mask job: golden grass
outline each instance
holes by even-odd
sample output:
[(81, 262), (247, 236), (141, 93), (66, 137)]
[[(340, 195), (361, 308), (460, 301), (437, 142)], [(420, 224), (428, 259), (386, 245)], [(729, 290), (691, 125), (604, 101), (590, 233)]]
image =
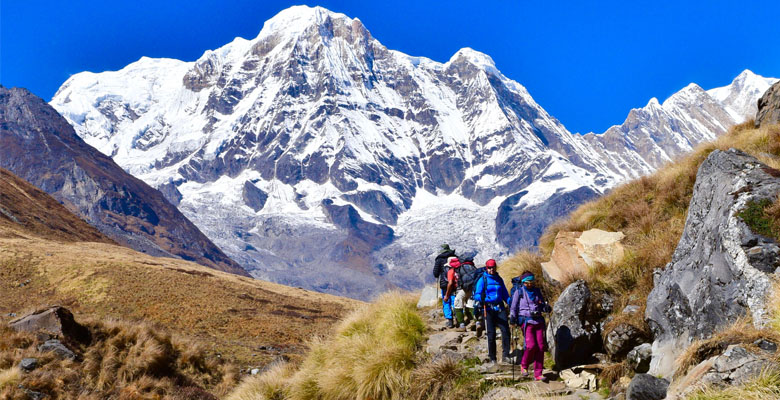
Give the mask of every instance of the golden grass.
[[(548, 259), (552, 251), (555, 237), (559, 231), (582, 231), (594, 228), (610, 231), (622, 231), (627, 235), (623, 242), (626, 249), (626, 257), (616, 265), (595, 267), (585, 278), (591, 289), (607, 291), (615, 295), (615, 320), (606, 327), (604, 334), (619, 323), (628, 323), (646, 332), (648, 328), (640, 314), (632, 316), (621, 316), (620, 312), (626, 304), (635, 304), (644, 310), (646, 299), (653, 286), (652, 273), (654, 269), (663, 267), (669, 262), (683, 231), (688, 207), (699, 166), (713, 150), (735, 148), (747, 152), (774, 169), (780, 167), (780, 124), (756, 129), (749, 121), (733, 128), (714, 142), (701, 145), (691, 154), (665, 166), (653, 175), (640, 178), (620, 186), (605, 196), (582, 205), (567, 218), (549, 227), (540, 239), (540, 249), (543, 258)], [(780, 225), (780, 202), (776, 202), (765, 211)]]
[[(0, 398), (15, 398), (24, 395), (24, 389), (7, 383), (12, 382), (47, 395), (52, 398), (75, 398), (84, 393), (91, 393), (95, 398), (186, 399), (190, 398), (209, 399), (224, 395), (236, 385), (238, 379), (235, 367), (221, 359), (206, 353), (205, 348), (190, 340), (166, 333), (163, 329), (140, 323), (110, 321), (106, 322), (88, 322), (84, 325), (91, 331), (92, 339), (88, 345), (65, 341), (78, 356), (77, 360), (61, 360), (52, 353), (41, 353), (36, 350), (43, 340), (30, 333), (13, 331), (9, 328), (0, 328), (0, 369), (5, 369), (2, 380), (7, 384), (0, 384)], [(27, 356), (37, 358), (39, 366), (32, 371), (19, 375), (14, 373), (20, 361)]]
[(0, 394), (7, 387), (12, 387), (16, 385), (20, 381), (22, 372), (18, 367), (14, 366), (4, 370), (0, 370)]
[(359, 308), (339, 323), (334, 334), (327, 338), (318, 337), (311, 340), (308, 354), (298, 369), (291, 373), (285, 370), (272, 369), (259, 376), (246, 381), (230, 395), (229, 399), (257, 399), (274, 398), (297, 399), (402, 399), (410, 389), (413, 372), (417, 364), (416, 358), (424, 338), (425, 324), (416, 309), (416, 300), (414, 296), (395, 293), (386, 293), (379, 297), (376, 302)]
[(225, 400), (284, 400), (287, 396), (287, 383), (295, 369), (289, 364), (285, 362), (280, 362), (272, 365), (262, 374), (253, 376), (244, 380), (239, 387), (234, 390)]
[[(42, 305), (59, 304), (69, 308), (77, 318), (112, 319), (148, 322), (161, 325), (174, 332), (184, 332), (203, 343), (209, 343), (208, 351), (232, 360), (245, 367), (265, 365), (282, 354), (299, 361), (305, 348), (305, 340), (313, 335), (328, 332), (337, 321), (361, 302), (228, 274), (181, 260), (151, 257), (120, 246), (100, 243), (66, 243), (43, 239), (20, 230), (12, 237), (0, 235), (0, 310), (0, 323), (8, 321), (8, 313), (23, 315)], [(258, 350), (262, 345), (271, 350)]]
[(777, 371), (764, 371), (761, 375), (739, 386), (730, 386), (723, 388), (707, 388), (697, 391), (686, 397), (686, 400), (757, 400), (780, 399), (780, 373)]

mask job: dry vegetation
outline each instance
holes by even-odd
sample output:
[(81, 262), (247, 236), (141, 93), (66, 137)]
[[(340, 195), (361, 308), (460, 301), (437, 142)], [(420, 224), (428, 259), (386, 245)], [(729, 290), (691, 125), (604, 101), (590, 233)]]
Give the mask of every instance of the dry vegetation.
[[(699, 165), (715, 149), (725, 150), (735, 148), (747, 152), (773, 168), (780, 168), (780, 125), (755, 129), (751, 120), (733, 128), (715, 142), (702, 145), (691, 154), (666, 166), (653, 175), (640, 178), (616, 188), (609, 194), (581, 206), (566, 219), (551, 226), (540, 239), (540, 248), (544, 259), (548, 259), (551, 253), (555, 236), (560, 231), (582, 231), (594, 228), (610, 231), (622, 231), (627, 235), (623, 242), (627, 250), (624, 260), (616, 265), (596, 267), (584, 278), (592, 289), (607, 291), (617, 296), (614, 309), (618, 312), (605, 330), (604, 334), (619, 323), (629, 323), (646, 332), (647, 328), (643, 320), (645, 301), (652, 288), (652, 273), (654, 269), (664, 267), (670, 260), (682, 233)], [(780, 201), (766, 207), (766, 216), (773, 220), (776, 226), (780, 226)], [(619, 313), (626, 304), (640, 305), (640, 313), (625, 315)]]
[[(42, 353), (36, 350), (43, 340), (28, 332), (16, 332), (4, 327), (0, 330), (0, 399), (27, 399), (26, 389), (42, 393), (54, 399), (63, 398), (103, 399), (108, 398), (159, 399), (215, 399), (234, 387), (239, 377), (236, 367), (206, 352), (204, 348), (191, 341), (167, 334), (160, 328), (153, 328), (145, 324), (113, 322), (95, 322), (86, 324), (92, 335), (92, 341), (87, 345), (69, 343), (79, 357), (75, 360), (60, 359), (52, 353)], [(29, 357), (37, 358), (39, 366), (31, 372), (20, 373), (18, 365), (22, 359)]]
[(337, 330), (332, 336), (311, 341), (308, 356), (297, 369), (284, 364), (278, 364), (259, 376), (248, 379), (227, 398), (233, 400), (287, 399), (406, 399), (473, 398), (481, 393), (478, 377), (468, 371), (464, 364), (448, 359), (431, 360), (421, 353), (425, 328), (423, 320), (416, 310), (416, 299), (412, 296), (395, 293), (386, 293), (374, 303), (357, 310), (341, 322)]

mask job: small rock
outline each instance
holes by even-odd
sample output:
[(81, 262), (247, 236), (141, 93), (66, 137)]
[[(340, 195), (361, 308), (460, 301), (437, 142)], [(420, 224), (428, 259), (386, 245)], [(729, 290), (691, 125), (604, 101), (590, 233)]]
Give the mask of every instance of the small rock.
[(12, 318), (17, 316), (17, 314), (15, 313), (10, 313), (9, 312), (8, 317), (12, 317)]
[(669, 381), (652, 376), (648, 374), (638, 374), (631, 380), (626, 393), (626, 400), (661, 400), (666, 398), (667, 392), (669, 385)]
[(777, 344), (762, 338), (752, 343), (757, 346), (761, 349), (768, 352), (772, 353), (776, 352), (778, 348)]
[(33, 370), (37, 368), (38, 364), (38, 360), (35, 358), (24, 358), (20, 363), (20, 368), (28, 372)]
[(560, 378), (563, 380), (567, 387), (593, 391), (597, 390), (597, 376), (592, 372), (582, 369), (575, 368), (573, 369), (567, 369), (560, 372)]
[(256, 375), (260, 373), (261, 369), (257, 368), (253, 368), (255, 369), (251, 369), (250, 374), (252, 375)]
[(647, 342), (636, 347), (629, 352), (626, 359), (629, 367), (636, 373), (644, 373), (648, 372), (652, 355), (652, 346)]
[(53, 339), (47, 341), (43, 344), (38, 347), (38, 352), (47, 352), (51, 351), (61, 359), (65, 359), (76, 360), (76, 355), (72, 351), (65, 346), (58, 340)]
[(633, 305), (628, 305), (623, 309), (622, 313), (625, 314), (634, 314), (639, 312), (640, 308), (639, 306)]
[(527, 392), (518, 389), (506, 387), (499, 387), (491, 390), (483, 396), (481, 400), (509, 400), (522, 399), (527, 397)]

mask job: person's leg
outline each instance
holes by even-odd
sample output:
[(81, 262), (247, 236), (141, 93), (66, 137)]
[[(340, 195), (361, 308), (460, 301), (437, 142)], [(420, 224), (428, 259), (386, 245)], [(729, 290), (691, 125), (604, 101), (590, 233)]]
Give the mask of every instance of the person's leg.
[(452, 312), (452, 297), (450, 297), (448, 301), (444, 302), (444, 297), (446, 293), (446, 290), (442, 289), (442, 309), (444, 316), (444, 318), (448, 320), (452, 320), (453, 317)]
[(464, 308), (465, 292), (461, 289), (457, 291), (455, 297), (453, 301), (453, 307), (458, 325), (464, 324)]
[(511, 335), (507, 318), (505, 312), (498, 312), (498, 317), (496, 322), (498, 326), (501, 330), (502, 336), (502, 359), (506, 360), (510, 357), (511, 343)]
[(487, 333), (488, 347), (488, 354), (491, 361), (496, 361), (496, 339), (495, 312), (489, 309), (485, 313), (485, 320)]
[(524, 332), (525, 348), (521, 363), (521, 368), (528, 371), (530, 364), (535, 358), (536, 346), (535, 342), (536, 338), (533, 334), (533, 324), (526, 323), (524, 328)]
[(534, 334), (537, 347), (537, 351), (534, 358), (534, 375), (537, 380), (541, 378), (544, 366), (544, 354), (543, 347), (545, 331), (543, 323), (535, 325), (535, 330)]

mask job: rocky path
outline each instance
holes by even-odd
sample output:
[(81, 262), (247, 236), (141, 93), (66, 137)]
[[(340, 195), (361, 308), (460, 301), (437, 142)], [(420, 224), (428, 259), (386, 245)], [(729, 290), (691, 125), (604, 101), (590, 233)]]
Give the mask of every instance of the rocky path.
[[(547, 382), (534, 381), (532, 372), (529, 377), (521, 377), (519, 365), (514, 367), (514, 374), (511, 363), (499, 363), (492, 366), (488, 365), (488, 358), (487, 341), (484, 334), (478, 337), (473, 322), (465, 329), (446, 329), (444, 325), (445, 321), (441, 316), (440, 310), (433, 308), (427, 314), (430, 332), (425, 351), (436, 357), (449, 357), (459, 360), (464, 360), (483, 376), (483, 380), (495, 382), (495, 387), (482, 398), (482, 400), (521, 400), (536, 398), (573, 400), (604, 399), (598, 393), (580, 388), (567, 386), (556, 371), (545, 369), (543, 373), (548, 380)], [(522, 346), (522, 337), (513, 338), (513, 346)], [(500, 330), (497, 334), (497, 353), (501, 354)]]

